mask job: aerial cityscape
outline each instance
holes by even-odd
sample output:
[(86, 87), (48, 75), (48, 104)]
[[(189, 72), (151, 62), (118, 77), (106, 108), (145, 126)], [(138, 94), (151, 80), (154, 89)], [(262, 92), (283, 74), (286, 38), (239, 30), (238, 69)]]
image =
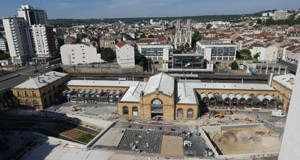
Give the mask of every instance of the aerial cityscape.
[(0, 160), (182, 160), (212, 159), (217, 160), (300, 160), (300, 145), (298, 117), (300, 101), (300, 69), (297, 70), (300, 56), (300, 3), (293, 0), (275, 0), (274, 4), (269, 4), (255, 0), (242, 2), (213, 0), (205, 3), (192, 0), (143, 0), (75, 1), (61, 0), (21, 3), (13, 1), (3, 2), (0, 8), (0, 68)]

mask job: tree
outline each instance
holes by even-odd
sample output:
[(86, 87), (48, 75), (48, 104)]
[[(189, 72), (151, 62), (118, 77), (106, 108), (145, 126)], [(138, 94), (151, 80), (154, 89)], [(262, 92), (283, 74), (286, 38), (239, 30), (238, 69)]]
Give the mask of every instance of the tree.
[(190, 47), (189, 43), (186, 43), (184, 47), (184, 50), (187, 50), (189, 47), (190, 49)]
[(101, 59), (102, 59), (108, 62), (112, 62), (116, 57), (116, 55), (115, 51), (114, 51), (110, 48), (106, 48), (102, 51), (101, 55)]
[(192, 47), (194, 48), (197, 41), (203, 40), (202, 39), (202, 37), (198, 31), (197, 31), (193, 34), (192, 39)]
[(154, 38), (154, 36), (153, 35), (149, 35), (148, 38)]
[(209, 29), (213, 26), (211, 24), (207, 24), (206, 29), (210, 30)]
[(257, 60), (259, 58), (260, 54), (261, 53), (256, 53), (253, 58)]
[(184, 51), (184, 45), (182, 43), (178, 48), (182, 51)]
[(141, 57), (135, 61), (136, 63), (137, 64), (142, 67), (143, 67), (144, 72), (146, 70), (148, 70), (148, 59), (145, 57), (143, 56)]
[(140, 35), (140, 38), (146, 38), (145, 34), (144, 33)]
[(235, 61), (230, 64), (232, 65), (230, 65), (232, 70), (238, 70), (238, 65), (236, 61)]

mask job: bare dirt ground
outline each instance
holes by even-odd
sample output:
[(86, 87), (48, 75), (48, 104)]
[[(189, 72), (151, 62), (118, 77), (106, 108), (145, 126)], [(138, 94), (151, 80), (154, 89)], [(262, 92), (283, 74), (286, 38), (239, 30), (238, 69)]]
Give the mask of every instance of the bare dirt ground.
[(270, 130), (264, 126), (256, 126), (258, 127), (226, 129), (220, 132), (210, 132), (209, 135), (224, 155), (229, 154), (255, 153), (270, 152), (279, 152), (281, 143), (281, 139), (279, 138), (279, 134), (276, 133)]
[(183, 149), (183, 142), (182, 137), (170, 136), (165, 136), (167, 135), (163, 136), (161, 152), (162, 155), (175, 156), (184, 156)]

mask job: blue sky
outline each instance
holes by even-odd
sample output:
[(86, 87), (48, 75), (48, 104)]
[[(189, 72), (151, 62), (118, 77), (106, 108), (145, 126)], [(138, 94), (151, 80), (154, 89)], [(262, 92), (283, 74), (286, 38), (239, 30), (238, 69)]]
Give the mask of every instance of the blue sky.
[(55, 18), (109, 18), (132, 17), (145, 17), (168, 16), (182, 16), (205, 15), (235, 14), (252, 13), (263, 10), (272, 9), (295, 9), (300, 8), (300, 0), (1, 0), (0, 11), (0, 18), (17, 15), (17, 9), (22, 4), (29, 4), (36, 8), (38, 8), (46, 10), (50, 19)]

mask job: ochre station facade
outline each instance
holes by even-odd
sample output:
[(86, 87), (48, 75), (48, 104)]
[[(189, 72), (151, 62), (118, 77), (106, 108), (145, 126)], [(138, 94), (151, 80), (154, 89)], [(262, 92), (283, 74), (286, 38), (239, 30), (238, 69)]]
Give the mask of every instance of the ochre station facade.
[(69, 101), (96, 103), (117, 103), (118, 107), (118, 113), (123, 116), (145, 119), (160, 117), (165, 120), (184, 119), (197, 119), (204, 104), (212, 106), (239, 107), (249, 107), (258, 106), (264, 108), (271, 109), (270, 106), (274, 108), (281, 108), (285, 110), (288, 108), (290, 96), (292, 91), (294, 75), (275, 76), (269, 84), (235, 83), (206, 83), (199, 81), (195, 81), (176, 79), (168, 74), (162, 73), (157, 74), (144, 81), (84, 80), (71, 80), (67, 81), (68, 77), (66, 73), (53, 72), (49, 72), (44, 75), (32, 78), (13, 88), (13, 93), (18, 100), (20, 105), (37, 106), (41, 109), (49, 106), (54, 99), (55, 94), (66, 96)]

